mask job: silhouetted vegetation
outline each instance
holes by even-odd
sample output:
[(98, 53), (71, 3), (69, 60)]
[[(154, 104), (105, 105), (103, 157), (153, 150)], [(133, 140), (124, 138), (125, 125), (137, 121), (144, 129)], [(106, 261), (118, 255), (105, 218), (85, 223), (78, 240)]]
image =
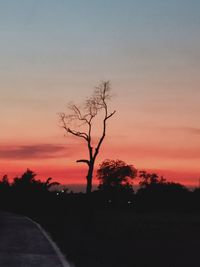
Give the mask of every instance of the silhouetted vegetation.
[(30, 194), (31, 193), (38, 193), (47, 192), (52, 186), (59, 185), (59, 183), (57, 182), (53, 182), (51, 183), (52, 178), (48, 178), (45, 182), (35, 179), (36, 175), (37, 174), (28, 169), (27, 170), (21, 177), (15, 177), (13, 182), (12, 185), (12, 189), (13, 187), (14, 191), (18, 191), (23, 194), (26, 193)]
[[(138, 171), (131, 165), (129, 165), (120, 160), (106, 160), (101, 163), (97, 172), (97, 176), (99, 183), (97, 190), (93, 191), (90, 197), (82, 193), (74, 193), (67, 188), (63, 188), (59, 190), (48, 190), (53, 187), (58, 189), (59, 182), (52, 182), (52, 178), (49, 178), (43, 181), (36, 179), (36, 173), (28, 169), (19, 177), (14, 177), (11, 182), (5, 174), (0, 181), (0, 191), (1, 207), (10, 207), (11, 209), (22, 210), (32, 210), (29, 208), (39, 205), (38, 209), (46, 208), (51, 201), (62, 202), (67, 206), (75, 204), (81, 206), (85, 204), (89, 208), (128, 208), (134, 210), (143, 210), (151, 211), (155, 210), (159, 211), (168, 210), (183, 210), (187, 211), (194, 210), (198, 211), (200, 207), (199, 201), (200, 199), (200, 189), (198, 188), (192, 191), (181, 184), (168, 181), (161, 176), (155, 173), (149, 173), (145, 171)], [(140, 180), (139, 183), (139, 189), (135, 193), (132, 180), (136, 178), (137, 173)]]
[(6, 176), (5, 174), (2, 178), (2, 180), (0, 182), (0, 192), (3, 193), (6, 191), (8, 191), (10, 188), (10, 184), (8, 178), (7, 174)]
[(140, 171), (139, 177), (141, 178), (140, 187), (137, 193), (136, 204), (137, 208), (151, 211), (152, 210), (164, 211), (165, 210), (187, 210), (191, 209), (190, 205), (191, 197), (192, 192), (191, 192), (184, 186), (178, 183), (169, 182), (161, 176), (155, 173), (149, 173), (145, 171)]
[(128, 165), (124, 162), (121, 160), (110, 160), (108, 159), (101, 163), (100, 167), (97, 171), (97, 176), (100, 182), (98, 189), (104, 192), (108, 191), (110, 192), (114, 191), (118, 191), (119, 192), (124, 191), (128, 193), (133, 191), (132, 181), (131, 180), (136, 177), (137, 171), (132, 165)]
[[(107, 122), (115, 113), (115, 111), (109, 113), (108, 105), (108, 101), (111, 97), (110, 90), (110, 82), (102, 82), (96, 89), (94, 93), (90, 98), (86, 100), (84, 105), (82, 109), (74, 104), (70, 104), (69, 107), (71, 113), (69, 114), (61, 113), (60, 115), (61, 125), (67, 133), (82, 139), (86, 142), (86, 145), (88, 150), (89, 158), (77, 160), (78, 163), (83, 163), (87, 164), (88, 170), (86, 178), (87, 182), (86, 193), (91, 193), (92, 189), (92, 182), (95, 163), (96, 159), (98, 155), (102, 144), (106, 136)], [(99, 121), (102, 128), (102, 132), (99, 139), (95, 146), (92, 136), (94, 127), (94, 122), (97, 117), (101, 120)], [(80, 126), (82, 126), (83, 130), (79, 130)], [(74, 130), (74, 127), (79, 128)], [(97, 116), (101, 115), (100, 118)]]
[(165, 179), (161, 176), (160, 178), (159, 175), (155, 173), (149, 173), (145, 171), (140, 171), (139, 174), (140, 179), (141, 177), (141, 182), (140, 180), (139, 185), (143, 188), (148, 188), (155, 185), (165, 184), (166, 183), (166, 179)]
[(137, 170), (131, 165), (126, 164), (123, 160), (111, 160), (107, 159), (101, 163), (97, 172), (97, 177), (99, 181), (98, 191), (95, 193), (102, 197), (101, 198), (105, 203), (109, 203), (111, 205), (117, 206), (121, 206), (128, 203), (132, 203), (132, 198), (134, 197), (134, 193), (132, 181), (137, 175)]
[[(101, 164), (97, 173), (99, 184), (98, 189), (90, 194), (69, 192), (68, 188), (48, 190), (58, 184), (50, 178), (42, 181), (38, 179), (36, 173), (28, 169), (20, 176), (10, 180), (5, 174), (0, 181), (0, 204), (2, 209), (27, 215), (40, 223), (52, 236), (66, 255), (68, 259), (75, 263), (75, 267), (92, 266), (103, 267), (117, 266), (131, 267), (135, 264), (140, 267), (144, 266), (167, 267), (173, 262), (175, 267), (190, 266), (195, 266), (197, 248), (199, 247), (200, 233), (200, 188), (191, 191), (181, 184), (168, 181), (157, 174), (144, 171), (138, 171), (132, 166), (120, 160), (106, 160)], [(135, 191), (132, 182), (138, 172), (139, 181), (139, 190)], [(181, 251), (188, 250), (183, 256)], [(168, 251), (168, 257), (166, 258), (166, 251)]]

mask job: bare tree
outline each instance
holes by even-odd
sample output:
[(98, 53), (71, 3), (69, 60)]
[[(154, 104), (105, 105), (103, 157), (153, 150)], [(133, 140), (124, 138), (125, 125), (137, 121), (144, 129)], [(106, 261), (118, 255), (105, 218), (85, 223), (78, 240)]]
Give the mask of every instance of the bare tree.
[[(86, 163), (88, 167), (87, 177), (86, 175), (87, 182), (86, 193), (91, 193), (92, 187), (92, 181), (95, 163), (96, 158), (99, 153), (100, 148), (106, 135), (107, 122), (109, 118), (110, 118), (114, 115), (116, 111), (109, 112), (107, 102), (111, 99), (110, 88), (110, 82), (106, 81), (101, 83), (95, 90), (93, 95), (85, 101), (84, 106), (81, 108), (74, 104), (70, 104), (69, 107), (70, 113), (68, 114), (64, 113), (60, 113), (61, 127), (63, 127), (66, 132), (72, 135), (83, 139), (86, 143), (89, 155), (88, 154), (88, 159), (82, 159), (76, 161), (79, 163)], [(92, 134), (94, 126), (94, 121), (100, 113), (103, 114), (103, 117), (99, 116), (98, 119), (101, 120), (102, 126), (102, 131), (100, 136), (94, 147), (93, 146)]]

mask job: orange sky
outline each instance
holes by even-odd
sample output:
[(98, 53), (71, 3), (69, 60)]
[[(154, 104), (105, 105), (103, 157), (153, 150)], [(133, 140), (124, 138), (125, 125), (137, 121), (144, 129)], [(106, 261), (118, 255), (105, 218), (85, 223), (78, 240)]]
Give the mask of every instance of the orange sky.
[[(121, 159), (139, 169), (155, 170), (170, 180), (177, 181), (185, 184), (194, 186), (198, 184), (198, 180), (200, 175), (199, 170), (200, 148), (200, 129), (198, 125), (197, 115), (199, 111), (198, 98), (198, 91), (196, 94), (183, 96), (178, 93), (165, 103), (166, 99), (170, 96), (159, 92), (155, 95), (146, 96), (141, 93), (134, 83), (130, 85), (125, 84), (122, 91), (122, 83), (115, 81), (112, 84), (113, 98), (110, 104), (110, 110), (117, 109), (116, 115), (109, 120), (107, 131), (107, 135), (99, 155), (96, 166), (105, 159)], [(76, 160), (86, 156), (87, 152), (84, 141), (77, 139), (68, 135), (65, 136), (65, 132), (59, 126), (58, 112), (65, 110), (66, 104), (74, 94), (73, 90), (69, 90), (64, 97), (61, 95), (59, 101), (49, 103), (49, 99), (43, 100), (43, 104), (32, 101), (30, 106), (20, 102), (13, 106), (6, 103), (4, 111), (7, 116), (3, 118), (3, 127), (1, 132), (2, 140), (0, 146), (0, 162), (1, 166), (0, 175), (7, 173), (11, 178), (15, 175), (19, 175), (28, 168), (32, 169), (37, 173), (39, 178), (46, 178), (50, 176), (65, 184), (81, 184), (85, 182), (86, 169), (84, 165), (76, 163)], [(94, 88), (87, 90), (85, 85), (82, 90), (78, 89), (75, 82), (74, 89), (77, 93), (80, 91), (80, 101), (91, 94)], [(96, 123), (94, 134), (95, 140), (100, 130), (99, 123)], [(148, 85), (142, 84), (148, 90), (154, 90)], [(90, 86), (89, 82), (86, 86)]]
[[(106, 138), (99, 155), (96, 166), (104, 159), (121, 159), (135, 166), (138, 170), (145, 169), (152, 171), (156, 171), (170, 180), (180, 182), (190, 186), (195, 186), (198, 184), (199, 172), (199, 133), (197, 129), (193, 128), (148, 127), (137, 124), (133, 126), (120, 116), (119, 109), (108, 125)], [(67, 184), (81, 184), (85, 183), (86, 169), (84, 165), (74, 162), (78, 159), (86, 157), (87, 151), (83, 141), (70, 136), (64, 136), (64, 132), (60, 128), (56, 126), (49, 128), (55, 131), (55, 136), (46, 140), (42, 143), (36, 140), (32, 143), (27, 141), (21, 141), (18, 143), (12, 143), (2, 144), (0, 153), (1, 163), (1, 175), (8, 173), (10, 177), (21, 174), (27, 168), (34, 170), (38, 175), (39, 178), (46, 178), (51, 176), (62, 183)], [(94, 180), (95, 184), (98, 181)]]
[(66, 110), (66, 105), (70, 100), (80, 103), (92, 94), (94, 88), (101, 80), (111, 80), (113, 98), (110, 104), (111, 110), (116, 109), (118, 113), (110, 120), (105, 142), (102, 147), (96, 166), (106, 158), (123, 160), (139, 169), (156, 170), (171, 180), (178, 181), (188, 185), (197, 185), (200, 174), (200, 104), (199, 76), (200, 66), (200, 29), (199, 13), (200, 3), (194, 0), (189, 2), (176, 0), (170, 1), (114, 1), (98, 1), (79, 3), (75, 1), (68, 3), (64, 1), (19, 1), (11, 4), (7, 1), (0, 3), (1, 46), (0, 51), (0, 103), (1, 125), (0, 154), (0, 176), (6, 173), (11, 177), (21, 174), (27, 167), (37, 172), (40, 179), (51, 176), (65, 184), (85, 182), (85, 166), (74, 163), (77, 159), (82, 158), (86, 152), (81, 142), (64, 134), (63, 130), (59, 128), (58, 113)]

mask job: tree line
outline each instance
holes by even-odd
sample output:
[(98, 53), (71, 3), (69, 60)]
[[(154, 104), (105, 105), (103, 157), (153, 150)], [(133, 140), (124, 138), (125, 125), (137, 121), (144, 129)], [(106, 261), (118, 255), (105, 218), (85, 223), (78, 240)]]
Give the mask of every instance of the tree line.
[[(103, 202), (107, 208), (108, 202), (110, 206), (116, 205), (121, 206), (128, 204), (130, 207), (139, 208), (172, 207), (172, 205), (192, 208), (196, 206), (196, 199), (198, 199), (200, 189), (196, 188), (193, 192), (189, 191), (186, 187), (181, 184), (168, 181), (156, 173), (150, 173), (143, 170), (139, 171), (132, 165), (127, 164), (121, 160), (105, 160), (101, 163), (97, 172), (97, 177), (99, 181), (99, 185), (97, 189), (92, 191), (92, 186), (96, 159), (99, 153), (107, 132), (108, 121), (117, 112), (114, 110), (110, 111), (108, 103), (112, 97), (111, 90), (111, 86), (109, 81), (104, 81), (96, 87), (92, 96), (86, 99), (82, 105), (78, 105), (73, 103), (68, 104), (68, 113), (63, 112), (59, 114), (60, 121), (60, 125), (66, 133), (82, 140), (86, 146), (88, 151), (88, 155), (81, 159), (77, 160), (78, 163), (84, 163), (88, 166), (88, 170), (86, 178), (86, 192), (88, 197), (84, 198), (88, 200), (92, 198), (88, 205), (95, 203), (101, 206)], [(6, 174), (0, 181), (0, 200), (2, 204), (12, 202), (13, 205), (23, 206), (24, 201), (29, 201), (33, 207), (37, 203), (45, 203), (46, 207), (50, 198), (53, 201), (57, 201), (57, 199), (76, 199), (84, 197), (79, 194), (73, 194), (72, 191), (69, 195), (69, 190), (64, 189), (60, 192), (53, 191), (48, 190), (59, 183), (53, 182), (51, 177), (44, 182), (36, 178), (36, 174), (29, 169), (19, 177), (15, 177), (10, 183)], [(133, 181), (137, 176), (139, 179), (139, 189), (135, 193), (133, 185)], [(101, 126), (101, 130), (99, 138), (96, 137), (95, 126)], [(195, 199), (190, 206), (191, 198)]]
[[(200, 209), (200, 188), (195, 188), (194, 190), (190, 190), (180, 183), (171, 182), (156, 173), (150, 173), (144, 170), (138, 170), (132, 165), (127, 164), (121, 160), (108, 160), (101, 162), (97, 171), (97, 177), (99, 181), (98, 189), (92, 191), (90, 195), (82, 193), (75, 193), (67, 188), (58, 189), (59, 183), (50, 178), (43, 181), (37, 178), (37, 174), (28, 168), (21, 176), (14, 178), (11, 183), (5, 174), (0, 181), (0, 204), (2, 208), (8, 208), (21, 211), (24, 209), (31, 211), (43, 210), (44, 211), (51, 207), (65, 206), (73, 209), (74, 205), (81, 208), (83, 204), (86, 209), (89, 207), (98, 208), (126, 208), (136, 210), (179, 210), (185, 210), (190, 211)], [(133, 186), (133, 182), (136, 177), (139, 178), (138, 190)]]

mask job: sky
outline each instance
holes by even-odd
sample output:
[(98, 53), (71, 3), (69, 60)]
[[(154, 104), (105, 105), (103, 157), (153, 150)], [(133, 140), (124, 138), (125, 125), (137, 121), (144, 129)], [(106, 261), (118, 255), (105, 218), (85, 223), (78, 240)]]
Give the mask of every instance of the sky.
[(121, 159), (139, 169), (156, 171), (170, 180), (181, 182), (187, 185), (197, 185), (200, 174), (200, 102), (200, 2), (196, 0), (127, 0), (121, 1), (115, 0), (0, 0), (0, 101), (1, 123), (0, 146), (0, 176), (6, 173), (11, 177), (19, 175), (29, 167), (44, 179), (50, 176), (65, 184), (85, 184), (86, 167), (75, 162), (87, 153), (83, 142), (67, 135), (59, 125), (58, 113), (66, 111), (69, 100), (79, 104), (92, 94), (94, 87), (104, 80), (111, 80), (113, 98), (109, 104), (110, 110), (116, 109), (116, 114), (109, 122), (106, 139), (102, 147), (96, 166), (105, 159)]

